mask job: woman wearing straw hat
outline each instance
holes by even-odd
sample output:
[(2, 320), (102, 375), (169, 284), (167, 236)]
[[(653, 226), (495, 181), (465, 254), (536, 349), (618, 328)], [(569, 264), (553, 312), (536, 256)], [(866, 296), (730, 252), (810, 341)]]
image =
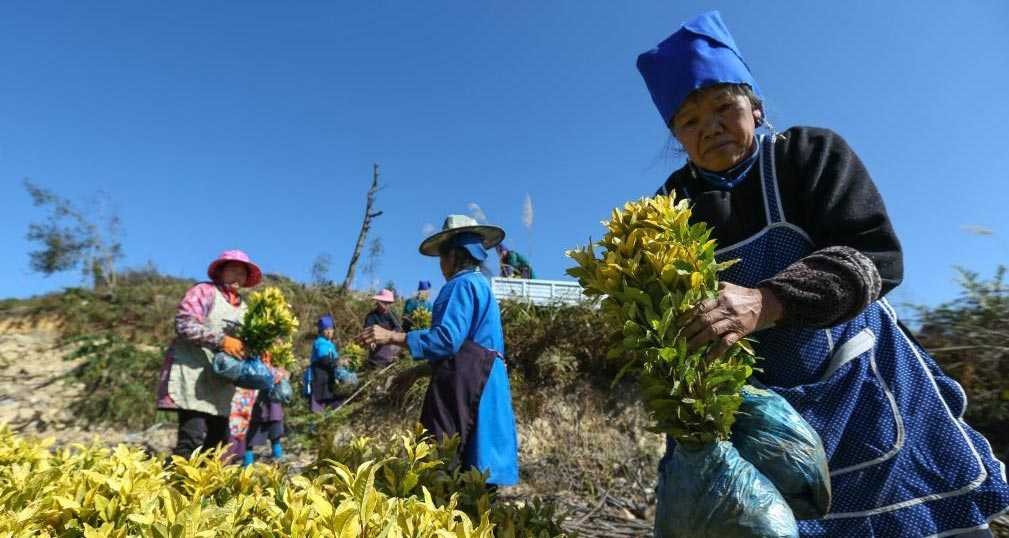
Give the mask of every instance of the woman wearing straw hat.
[(175, 411), (178, 415), (178, 437), (173, 454), (188, 457), (199, 447), (209, 448), (227, 443), (229, 435), (229, 418), (236, 389), (231, 382), (213, 373), (211, 363), (213, 355), (220, 350), (240, 359), (245, 355), (242, 342), (228, 333), (242, 321), (247, 306), (238, 292), (239, 288), (253, 287), (262, 280), (262, 272), (242, 250), (231, 250), (223, 253), (209, 265), (207, 272), (210, 281), (197, 284), (188, 290), (179, 305), (175, 321), (176, 337), (166, 354), (160, 377), (157, 403), (159, 409)]
[[(395, 300), (395, 293), (388, 289), (382, 289), (378, 294), (372, 297), (376, 307), (366, 316), (364, 327), (378, 326), (390, 331), (402, 331), (402, 325), (392, 312), (391, 307)], [(369, 354), (369, 362), (371, 366), (379, 368), (385, 367), (397, 360), (402, 347), (394, 344), (382, 344), (374, 347)]]
[(480, 271), (480, 265), (487, 257), (487, 250), (502, 242), (505, 234), (500, 227), (479, 224), (468, 216), (450, 215), (445, 221), (442, 231), (426, 239), (419, 247), (422, 255), (439, 257), (441, 270), (447, 281), (434, 302), (431, 328), (402, 333), (372, 326), (358, 338), (366, 344), (378, 345), (390, 343), (407, 346), (413, 358), (430, 360), (433, 372), (423, 407), (421, 422), (439, 438), (457, 433), (462, 438), (463, 463), (489, 473), (488, 483), (494, 485), (511, 485), (518, 482), (517, 438), (509, 384), (504, 360), (504, 341), (499, 308), (488, 281)]
[[(664, 123), (686, 152), (688, 162), (665, 181), (658, 192), (691, 199), (693, 218), (710, 224), (719, 243), (718, 260), (742, 260), (719, 275), (724, 284), (717, 298), (703, 301), (685, 322), (684, 332), (695, 350), (711, 342), (714, 355), (753, 333), (761, 370), (755, 376), (787, 400), (821, 436), (828, 460), (833, 496), (829, 512), (821, 518), (797, 522), (803, 536), (990, 536), (988, 521), (1009, 509), (1009, 494), (1004, 467), (995, 457), (987, 440), (962, 420), (966, 399), (961, 387), (938, 366), (904, 328), (884, 296), (902, 281), (902, 251), (882, 200), (864, 164), (841, 136), (825, 128), (793, 127), (780, 134), (754, 132), (766, 122), (760, 89), (718, 12), (708, 12), (690, 20), (657, 47), (640, 55), (637, 64)], [(674, 498), (677, 492), (663, 492), (663, 467), (660, 463), (656, 535), (665, 537), (661, 498)]]

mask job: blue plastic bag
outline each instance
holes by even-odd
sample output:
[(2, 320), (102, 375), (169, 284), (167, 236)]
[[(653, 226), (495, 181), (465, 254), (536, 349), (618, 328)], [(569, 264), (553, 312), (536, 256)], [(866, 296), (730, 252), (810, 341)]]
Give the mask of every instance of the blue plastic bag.
[(357, 389), (359, 382), (356, 373), (345, 367), (337, 367), (334, 371), (335, 378), (333, 388), (334, 395), (338, 398), (346, 398), (352, 395)]
[(831, 488), (826, 456), (821, 440), (816, 432), (783, 397), (759, 384), (751, 381), (752, 385), (745, 385), (742, 391), (742, 402), (733, 427), (731, 441), (742, 457), (752, 464), (772, 482), (788, 503), (797, 519), (817, 519), (827, 514), (831, 501)]
[(293, 390), (288, 379), (284, 378), (280, 382), (275, 384), (268, 394), (268, 398), (273, 402), (277, 402), (287, 405), (293, 400)]
[(795, 519), (787, 503), (771, 482), (752, 465), (741, 457), (731, 443), (723, 441), (704, 445), (698, 448), (686, 448), (682, 445), (671, 445), (659, 468), (659, 479), (656, 492), (657, 504), (655, 531), (655, 538), (798, 538), (798, 531)]
[(214, 356), (212, 367), (215, 374), (222, 376), (241, 388), (261, 390), (271, 390), (274, 384), (273, 373), (270, 368), (257, 357), (242, 359), (237, 359), (223, 352), (219, 352)]

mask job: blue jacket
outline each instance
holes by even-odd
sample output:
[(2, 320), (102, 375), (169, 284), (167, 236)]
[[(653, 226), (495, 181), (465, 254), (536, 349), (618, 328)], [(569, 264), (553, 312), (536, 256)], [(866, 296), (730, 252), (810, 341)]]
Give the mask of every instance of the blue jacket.
[[(488, 281), (479, 271), (466, 270), (453, 276), (441, 290), (433, 305), (432, 328), (408, 332), (407, 344), (414, 359), (437, 360), (454, 356), (467, 339), (483, 347), (495, 351), (504, 357), (504, 341), (499, 308)], [(476, 429), (470, 449), (464, 456), (465, 462), (489, 473), (488, 483), (500, 485), (512, 485), (518, 483), (518, 443), (508, 377), (503, 360), (499, 357), (495, 361), (480, 400)]]
[(334, 387), (335, 379), (334, 373), (339, 355), (334, 344), (323, 336), (318, 336), (313, 345), (311, 359), (308, 369), (310, 376), (306, 380), (310, 385), (311, 389), (310, 396), (313, 400), (321, 402), (335, 399)]

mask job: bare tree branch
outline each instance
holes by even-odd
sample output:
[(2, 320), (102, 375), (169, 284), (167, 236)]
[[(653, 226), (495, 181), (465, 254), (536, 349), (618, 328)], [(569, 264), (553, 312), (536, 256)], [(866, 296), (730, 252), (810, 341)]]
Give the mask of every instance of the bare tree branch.
[(379, 185), (379, 166), (377, 163), (373, 165), (373, 174), (371, 186), (367, 194), (366, 205), (360, 232), (351, 258), (348, 267), (347, 274), (341, 287), (341, 291), (348, 291), (353, 283), (356, 266), (358, 262), (368, 234), (373, 219), (381, 215), (382, 211), (373, 211), (376, 193), (382, 188)]

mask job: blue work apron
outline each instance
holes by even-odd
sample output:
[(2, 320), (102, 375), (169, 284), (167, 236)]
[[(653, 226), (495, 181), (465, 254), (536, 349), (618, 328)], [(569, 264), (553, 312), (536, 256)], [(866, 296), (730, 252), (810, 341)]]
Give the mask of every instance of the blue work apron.
[[(962, 421), (967, 399), (958, 383), (943, 373), (929, 355), (900, 329), (895, 311), (885, 299), (878, 299), (850, 321), (827, 329), (792, 327), (771, 328), (754, 334), (761, 372), (754, 376), (788, 400), (821, 436), (828, 457), (833, 493), (830, 513), (822, 519), (798, 522), (802, 536), (906, 537), (911, 536), (954, 536), (987, 528), (988, 521), (1009, 508), (1009, 491), (1003, 464), (996, 459), (987, 440)], [(767, 226), (751, 237), (715, 252), (719, 261), (738, 258), (742, 261), (720, 274), (720, 280), (751, 288), (813, 252), (816, 247), (806, 232), (785, 220), (774, 164), (774, 136), (761, 137), (760, 173)]]

